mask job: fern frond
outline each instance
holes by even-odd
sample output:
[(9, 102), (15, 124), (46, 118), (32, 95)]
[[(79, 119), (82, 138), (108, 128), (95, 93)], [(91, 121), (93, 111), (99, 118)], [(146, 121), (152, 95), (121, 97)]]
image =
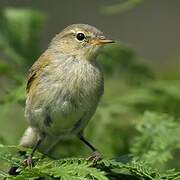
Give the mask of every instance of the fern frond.
[(158, 180), (156, 179), (174, 180), (180, 177), (180, 172), (176, 172), (172, 170), (171, 171), (161, 172), (144, 161), (140, 159), (134, 158), (128, 162), (118, 161), (114, 159), (105, 159), (100, 161), (95, 164), (86, 160), (83, 158), (69, 158), (57, 160), (54, 160), (47, 157), (42, 158), (42, 154), (37, 152), (35, 159), (35, 166), (31, 169), (22, 165), (23, 158), (19, 155), (20, 156), (14, 154), (20, 150), (27, 150), (29, 153), (29, 149), (21, 148), (13, 146), (13, 147), (6, 146), (0, 145), (0, 160), (3, 160), (11, 164), (18, 166), (19, 175), (13, 176), (7, 175), (4, 171), (0, 171), (0, 177), (6, 177), (9, 179), (19, 180), (28, 179), (45, 179), (49, 180), (57, 178), (64, 180), (71, 180), (69, 179), (76, 180), (109, 180), (107, 179), (113, 180), (120, 179), (135, 180), (133, 179), (142, 180)]
[(180, 128), (179, 123), (174, 120), (173, 117), (169, 116), (165, 114), (161, 114), (152, 112), (146, 112), (144, 115), (143, 119), (139, 123), (137, 126), (137, 130), (140, 134), (134, 138), (132, 142), (131, 152), (136, 156), (140, 157), (144, 160), (156, 166), (160, 164), (161, 165), (173, 158), (173, 152), (178, 149), (180, 148)]
[(120, 162), (118, 162), (114, 160), (102, 160), (102, 165), (103, 163), (105, 167), (109, 167), (113, 172), (115, 169), (115, 172), (122, 175), (123, 176), (124, 174), (135, 178), (144, 179), (154, 179), (160, 176), (158, 170), (154, 169), (151, 167), (146, 163), (142, 161), (139, 161), (134, 159), (130, 162), (125, 164)]

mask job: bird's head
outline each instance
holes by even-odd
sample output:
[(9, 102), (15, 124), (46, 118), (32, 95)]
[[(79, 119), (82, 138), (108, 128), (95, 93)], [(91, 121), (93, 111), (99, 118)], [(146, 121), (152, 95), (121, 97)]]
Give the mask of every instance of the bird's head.
[(84, 59), (89, 60), (93, 59), (97, 54), (98, 49), (103, 45), (108, 43), (112, 43), (114, 41), (105, 38), (105, 37), (101, 31), (94, 27), (86, 24), (73, 24), (64, 29), (64, 30), (55, 36), (51, 43), (50, 48), (55, 49), (56, 52), (58, 52), (73, 56), (75, 56), (80, 59)]

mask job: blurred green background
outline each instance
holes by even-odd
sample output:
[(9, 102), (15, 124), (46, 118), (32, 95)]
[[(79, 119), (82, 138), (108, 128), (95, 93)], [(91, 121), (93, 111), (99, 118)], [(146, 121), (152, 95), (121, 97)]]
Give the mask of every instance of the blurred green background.
[[(118, 157), (130, 154), (136, 156), (161, 169), (172, 168), (180, 169), (180, 137), (180, 60), (180, 42), (178, 38), (180, 30), (180, 24), (177, 23), (180, 16), (180, 10), (179, 12), (180, 1), (176, 0), (172, 1), (164, 0), (154, 1), (156, 0), (114, 0), (110, 1), (102, 0), (97, 1), (71, 0), (62, 1), (54, 0), (51, 2), (47, 0), (40, 1), (6, 0), (0, 0), (0, 94), (0, 143), (7, 145), (16, 145), (29, 123), (24, 119), (25, 91), (25, 83), (28, 70), (33, 63), (48, 46), (51, 38), (66, 26), (73, 23), (86, 23), (94, 25), (100, 29), (109, 37), (118, 41), (116, 44), (104, 47), (98, 57), (103, 67), (105, 74), (105, 93), (95, 115), (89, 124), (85, 132), (88, 138), (102, 153), (106, 157)], [(72, 141), (64, 141), (60, 143), (53, 153), (57, 157), (81, 156), (86, 157), (91, 152), (78, 140)]]

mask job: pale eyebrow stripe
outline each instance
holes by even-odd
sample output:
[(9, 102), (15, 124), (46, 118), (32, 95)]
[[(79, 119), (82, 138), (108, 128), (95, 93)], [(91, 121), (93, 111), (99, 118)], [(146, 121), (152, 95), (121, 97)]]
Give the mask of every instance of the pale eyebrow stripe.
[(83, 33), (88, 41), (91, 37), (90, 35), (86, 35), (87, 33), (88, 32), (80, 31), (70, 30), (70, 31), (62, 36), (63, 37), (61, 38), (66, 37), (70, 35), (76, 35), (78, 33)]
[(76, 33), (74, 34), (83, 33), (88, 40), (91, 36), (87, 34), (89, 33), (82, 31), (73, 32)]
[(70, 31), (70, 32), (67, 33), (62, 36), (62, 38), (66, 37), (70, 35), (74, 35), (75, 33)]

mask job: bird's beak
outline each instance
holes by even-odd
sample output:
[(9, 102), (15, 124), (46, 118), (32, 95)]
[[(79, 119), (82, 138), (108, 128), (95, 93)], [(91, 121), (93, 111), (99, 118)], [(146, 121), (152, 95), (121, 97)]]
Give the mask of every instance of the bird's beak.
[(98, 38), (96, 39), (92, 39), (90, 42), (91, 44), (96, 45), (101, 45), (111, 43), (115, 43), (113, 42), (115, 41), (104, 38), (100, 39), (102, 38)]

